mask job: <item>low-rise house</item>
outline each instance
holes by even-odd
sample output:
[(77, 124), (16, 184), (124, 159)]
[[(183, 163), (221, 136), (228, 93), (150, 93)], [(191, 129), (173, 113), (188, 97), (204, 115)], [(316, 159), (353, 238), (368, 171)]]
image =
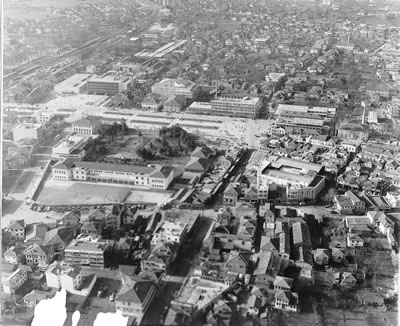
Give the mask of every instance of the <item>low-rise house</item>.
[(24, 240), (25, 238), (25, 223), (23, 219), (21, 220), (14, 220), (10, 221), (10, 222), (6, 229), (7, 229), (16, 240)]
[(329, 262), (329, 258), (330, 258), (329, 254), (329, 250), (320, 248), (313, 251), (313, 256), (315, 264), (320, 265), (327, 265)]
[(190, 155), (192, 157), (197, 157), (207, 159), (211, 158), (212, 152), (208, 147), (204, 146), (197, 146)]
[(345, 286), (353, 286), (357, 283), (357, 279), (354, 277), (352, 273), (347, 272), (343, 272), (341, 276), (341, 278), (340, 285)]
[(339, 264), (344, 262), (345, 260), (345, 256), (344, 249), (336, 248), (332, 248), (331, 251), (331, 258), (334, 263), (338, 263)]
[(186, 102), (186, 97), (182, 95), (177, 95), (173, 97), (164, 102), (164, 106), (163, 111), (166, 112), (172, 112), (177, 113), (181, 112), (185, 108)]
[(256, 316), (258, 315), (261, 309), (262, 305), (262, 301), (258, 296), (254, 295), (250, 295), (246, 304), (247, 312), (249, 315)]
[(2, 263), (1, 261), (1, 279), (5, 279), (9, 277), (12, 274), (18, 269), (18, 265), (17, 264), (9, 263), (3, 261)]
[(229, 184), (227, 188), (225, 190), (223, 194), (223, 200), (225, 205), (229, 205), (236, 206), (237, 203), (240, 195), (240, 190), (236, 188), (231, 184)]
[(101, 235), (102, 231), (102, 223), (96, 222), (84, 222), (81, 228), (81, 234), (84, 234), (93, 236), (97, 236)]
[(176, 250), (172, 244), (168, 243), (159, 242), (153, 247), (151, 252), (148, 257), (141, 260), (141, 267), (143, 271), (163, 272), (163, 273), (167, 272), (170, 265), (174, 260), (176, 256)]
[(72, 211), (70, 212), (69, 212), (65, 215), (59, 220), (57, 221), (59, 226), (66, 227), (78, 227), (80, 224), (80, 212)]
[(58, 228), (47, 231), (44, 238), (43, 245), (49, 247), (51, 246), (53, 248), (54, 252), (58, 252), (61, 253), (71, 240), (75, 237), (76, 233), (76, 231), (75, 227), (67, 227), (63, 228)]
[(37, 266), (41, 268), (47, 268), (48, 266), (52, 261), (54, 257), (54, 249), (50, 246), (45, 246), (39, 245), (35, 243), (27, 248), (25, 251), (25, 255), (26, 263), (29, 265)]
[(33, 308), (41, 301), (45, 300), (54, 296), (54, 293), (51, 293), (43, 291), (36, 290), (32, 290), (31, 292), (25, 295), (23, 299), (25, 304), (30, 307)]
[(225, 263), (225, 265), (228, 269), (228, 273), (234, 274), (236, 280), (236, 276), (240, 274), (245, 275), (247, 270), (248, 262), (249, 264), (248, 258), (243, 254), (235, 250), (231, 250)]
[(25, 242), (29, 244), (37, 243), (41, 243), (44, 241), (46, 234), (49, 229), (49, 226), (43, 223), (38, 223), (40, 224), (35, 224), (27, 225), (26, 230)]
[(116, 297), (115, 301), (115, 305), (117, 310), (121, 311), (124, 316), (131, 316), (136, 318), (136, 322), (139, 326), (142, 319), (147, 310), (155, 295), (156, 289), (155, 285), (153, 281), (144, 279), (137, 277), (132, 284), (123, 284)]
[(151, 93), (146, 95), (141, 104), (141, 107), (144, 109), (150, 110), (156, 112), (160, 111), (163, 106), (164, 101), (165, 103), (166, 98), (160, 95)]
[(293, 286), (293, 281), (295, 281), (291, 278), (280, 276), (276, 276), (276, 277), (273, 284), (274, 285), (274, 289), (275, 291), (280, 290), (291, 290)]
[(4, 254), (4, 260), (8, 263), (16, 264), (20, 264), (25, 262), (25, 254), (24, 252), (26, 248), (26, 246), (17, 243), (15, 246), (13, 246), (6, 250)]
[(365, 212), (365, 205), (364, 201), (360, 200), (352, 191), (348, 191), (343, 195), (335, 195), (334, 198), (334, 202), (336, 206), (337, 210), (340, 214), (347, 214), (352, 213), (361, 214)]
[(347, 236), (347, 246), (350, 247), (363, 247), (364, 245), (364, 241), (361, 237), (356, 234), (348, 233)]
[(8, 294), (12, 294), (21, 287), (24, 282), (28, 279), (28, 275), (27, 272), (21, 269), (18, 269), (5, 279), (3, 280), (2, 281), (2, 285), (4, 293)]
[(184, 168), (184, 171), (187, 172), (194, 173), (202, 175), (206, 173), (210, 170), (212, 162), (208, 159), (197, 157), (192, 157), (189, 161)]
[(297, 311), (299, 310), (298, 306), (299, 298), (297, 293), (292, 292), (289, 290), (277, 290), (275, 294), (275, 302), (274, 307), (278, 309), (281, 309), (293, 311)]

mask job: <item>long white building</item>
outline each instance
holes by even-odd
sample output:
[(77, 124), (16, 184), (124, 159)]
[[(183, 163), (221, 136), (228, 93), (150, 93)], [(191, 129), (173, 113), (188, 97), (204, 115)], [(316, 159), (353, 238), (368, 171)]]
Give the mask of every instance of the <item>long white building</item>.
[(127, 165), (77, 161), (71, 159), (67, 159), (53, 166), (52, 171), (53, 179), (63, 181), (84, 181), (124, 184), (132, 186), (136, 188), (167, 190), (174, 177), (173, 168), (166, 166), (158, 168)]

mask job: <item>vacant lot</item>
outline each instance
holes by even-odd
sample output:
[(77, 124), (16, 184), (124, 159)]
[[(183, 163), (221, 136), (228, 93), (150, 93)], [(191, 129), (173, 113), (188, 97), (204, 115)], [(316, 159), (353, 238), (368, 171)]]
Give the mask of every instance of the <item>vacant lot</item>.
[(118, 203), (122, 202), (129, 194), (129, 187), (112, 186), (101, 184), (80, 183), (72, 182), (55, 182), (51, 180), (47, 181), (37, 201), (46, 205), (68, 205), (91, 204)]
[(130, 195), (129, 196), (126, 200), (126, 202), (131, 203), (151, 203), (149, 204), (156, 203), (162, 203), (166, 202), (174, 195), (175, 191), (169, 191), (165, 192), (161, 191), (153, 191), (141, 190), (137, 189), (139, 190), (132, 190)]

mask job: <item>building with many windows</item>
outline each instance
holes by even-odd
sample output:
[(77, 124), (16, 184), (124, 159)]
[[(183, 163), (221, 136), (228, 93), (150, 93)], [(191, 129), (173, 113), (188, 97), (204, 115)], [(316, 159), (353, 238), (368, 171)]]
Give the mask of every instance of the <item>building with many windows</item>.
[(92, 242), (84, 241), (74, 240), (64, 249), (64, 261), (69, 264), (74, 265), (87, 265), (91, 266), (104, 267), (105, 260), (105, 256), (110, 248), (110, 245), (106, 242)]
[(204, 102), (193, 102), (188, 108), (188, 113), (199, 114), (222, 116), (238, 117), (245, 118), (256, 119), (259, 115), (262, 104), (260, 99), (256, 97), (235, 97), (228, 95), (230, 96), (220, 96), (214, 99), (210, 103)]
[(245, 97), (241, 98), (230, 96), (219, 96), (211, 101), (211, 114), (216, 115), (228, 116), (255, 119), (259, 116), (262, 103), (260, 99), (256, 97)]
[(131, 83), (131, 77), (124, 76), (118, 75), (107, 75), (102, 77), (98, 76), (97, 77), (93, 77), (87, 80), (87, 90), (88, 94), (99, 94), (114, 95), (126, 91)]
[(154, 84), (151, 89), (153, 93), (158, 94), (164, 96), (168, 98), (173, 97), (177, 95), (183, 95), (187, 99), (194, 100), (198, 95), (200, 90), (198, 86), (193, 82), (189, 80), (181, 79), (171, 79), (167, 78), (169, 79), (164, 79)]
[(188, 232), (188, 224), (182, 222), (180, 223), (176, 223), (168, 221), (164, 221), (158, 225), (156, 229), (153, 234), (152, 243), (154, 245), (162, 242), (165, 243), (174, 243), (181, 244), (186, 236)]
[(88, 135), (92, 135), (97, 133), (99, 129), (102, 125), (102, 122), (101, 117), (93, 116), (88, 116), (86, 117), (72, 122), (72, 129), (74, 133)]
[(271, 132), (278, 134), (294, 134), (317, 135), (321, 134), (328, 135), (333, 132), (333, 124), (336, 113), (336, 108), (318, 107), (314, 107), (297, 105), (279, 104), (275, 114), (276, 119), (271, 126)]
[(14, 294), (17, 289), (21, 287), (21, 286), (28, 278), (27, 273), (25, 270), (17, 269), (16, 271), (6, 278), (6, 279), (2, 280), (2, 285), (4, 293), (9, 294)]
[(85, 149), (84, 149), (90, 137), (84, 135), (70, 134), (53, 146), (52, 150), (52, 154), (51, 158), (54, 159), (67, 159), (65, 158), (82, 159), (86, 153)]
[(310, 163), (282, 157), (271, 156), (259, 167), (257, 178), (258, 188), (264, 190), (268, 187), (268, 192), (274, 192), (279, 191), (279, 188), (282, 189), (286, 198), (282, 198), (283, 201), (292, 201), (315, 200), (324, 187), (326, 178), (318, 174), (323, 170), (323, 166), (319, 164)]
[(173, 168), (166, 166), (154, 168), (149, 167), (115, 164), (91, 162), (75, 161), (71, 159), (68, 159), (58, 163), (52, 167), (52, 175), (55, 180), (72, 181), (70, 180), (81, 181), (86, 181), (125, 184), (144, 189), (152, 189), (167, 190), (174, 177)]

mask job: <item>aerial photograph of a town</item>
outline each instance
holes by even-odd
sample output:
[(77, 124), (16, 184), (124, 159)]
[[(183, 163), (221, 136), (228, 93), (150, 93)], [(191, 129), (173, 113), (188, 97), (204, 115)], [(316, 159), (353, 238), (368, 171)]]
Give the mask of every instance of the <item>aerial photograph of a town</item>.
[(154, 326), (158, 325), (237, 326), (398, 326), (400, 213), (400, 0), (3, 0), (2, 21), (2, 131), (1, 278), (1, 326)]

